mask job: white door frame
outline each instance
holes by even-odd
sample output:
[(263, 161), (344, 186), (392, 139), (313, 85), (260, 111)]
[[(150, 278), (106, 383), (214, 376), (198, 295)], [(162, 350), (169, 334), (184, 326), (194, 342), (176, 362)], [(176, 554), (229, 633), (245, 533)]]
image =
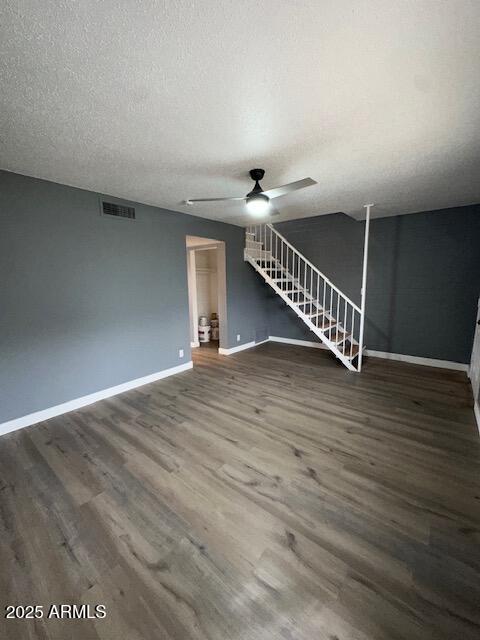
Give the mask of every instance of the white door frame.
[(195, 250), (188, 249), (187, 252), (187, 268), (188, 290), (189, 314), (190, 338), (190, 344), (191, 348), (199, 347), (198, 328), (198, 321), (196, 320), (198, 317), (197, 292), (196, 267), (196, 257)]
[(219, 326), (219, 348), (228, 348), (227, 305), (226, 268), (226, 258), (225, 241), (212, 240), (211, 242), (195, 246), (187, 246), (187, 270), (188, 286), (189, 308), (189, 319), (191, 342), (191, 347), (195, 348), (200, 346), (198, 335), (198, 309), (197, 296), (196, 263), (195, 257), (196, 251), (214, 249), (216, 249), (217, 261), (217, 295)]
[(480, 399), (479, 395), (480, 389), (480, 297), (478, 302), (476, 323), (469, 372), (469, 376), (472, 386), (474, 401), (474, 409), (478, 428), (480, 434)]

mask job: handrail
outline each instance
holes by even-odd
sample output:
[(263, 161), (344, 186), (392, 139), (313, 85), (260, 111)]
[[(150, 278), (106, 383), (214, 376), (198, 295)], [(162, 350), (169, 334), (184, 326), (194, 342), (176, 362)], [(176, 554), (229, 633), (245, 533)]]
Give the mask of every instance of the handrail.
[(279, 231), (275, 229), (271, 223), (267, 223), (264, 225), (271, 230), (294, 252), (312, 269), (322, 278), (327, 282), (330, 287), (331, 287), (351, 305), (354, 309), (360, 313), (362, 313), (362, 311), (358, 305), (357, 305), (347, 296), (335, 285), (330, 281), (328, 277), (324, 274), (314, 265), (301, 254)]
[[(363, 346), (364, 314), (364, 293), (362, 293), (362, 306), (358, 306), (335, 285), (278, 231), (268, 222), (247, 227), (245, 251), (245, 259), (250, 262), (266, 281), (350, 371), (360, 371)], [(276, 275), (280, 270), (281, 276)]]

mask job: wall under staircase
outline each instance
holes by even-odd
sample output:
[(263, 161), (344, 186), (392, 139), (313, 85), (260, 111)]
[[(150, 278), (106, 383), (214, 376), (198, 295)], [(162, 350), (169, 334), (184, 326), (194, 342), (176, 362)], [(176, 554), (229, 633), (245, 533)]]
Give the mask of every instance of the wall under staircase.
[[(364, 342), (370, 351), (468, 364), (470, 360), (480, 285), (480, 204), (442, 210), (387, 217), (376, 217), (371, 221), (368, 263), (368, 275)], [(332, 279), (343, 292), (361, 306), (362, 263), (365, 223), (340, 213), (273, 223), (274, 227), (303, 255)], [(270, 334), (284, 338), (308, 341), (315, 340), (310, 331), (292, 311), (285, 312), (283, 302), (270, 291), (267, 309)]]
[(328, 347), (341, 363), (351, 371), (360, 371), (362, 362), (361, 338), (363, 334), (364, 314), (361, 309), (318, 269), (310, 262), (270, 224), (261, 224), (248, 227), (246, 231), (246, 239), (244, 257), (275, 292), (296, 314), (301, 321)]

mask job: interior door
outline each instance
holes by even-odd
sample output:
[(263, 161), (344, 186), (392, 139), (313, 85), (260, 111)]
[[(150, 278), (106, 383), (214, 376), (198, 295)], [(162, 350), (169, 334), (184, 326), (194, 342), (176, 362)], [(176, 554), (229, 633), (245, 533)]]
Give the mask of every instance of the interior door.
[(480, 402), (479, 396), (480, 382), (480, 297), (479, 299), (477, 314), (476, 326), (471, 359), (469, 375), (472, 386), (474, 399), (478, 402)]

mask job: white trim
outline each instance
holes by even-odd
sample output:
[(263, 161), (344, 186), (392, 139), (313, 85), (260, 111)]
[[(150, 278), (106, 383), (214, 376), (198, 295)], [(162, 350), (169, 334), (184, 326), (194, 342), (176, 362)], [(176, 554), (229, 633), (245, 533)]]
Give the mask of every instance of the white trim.
[(219, 347), (218, 352), (219, 354), (224, 355), (230, 355), (253, 347), (257, 345), (256, 344), (254, 341), (246, 343), (230, 348), (225, 348)]
[(212, 242), (208, 244), (188, 246), (187, 244), (187, 249), (190, 250), (196, 251), (217, 249), (218, 243), (220, 241), (216, 241), (212, 240)]
[(265, 340), (262, 340), (258, 342), (255, 342), (254, 346), (258, 346), (262, 344), (266, 343), (270, 341), (270, 338), (266, 338)]
[(426, 366), (462, 371), (468, 373), (468, 365), (466, 364), (443, 360), (400, 354), (370, 350), (366, 349), (365, 355), (372, 357), (376, 357), (404, 362)]
[(370, 218), (372, 204), (368, 204), (363, 207), (366, 208), (365, 233), (364, 238), (364, 248), (362, 274), (361, 297), (361, 302), (360, 325), (358, 342), (359, 347), (357, 372), (361, 372), (364, 347), (364, 334), (365, 320), (366, 298), (367, 284), (368, 262), (369, 240)]
[(200, 342), (198, 341), (193, 341), (190, 343), (190, 347), (193, 348), (199, 348), (200, 346)]
[(193, 367), (193, 361), (176, 366), (136, 379), (78, 398), (68, 401), (64, 403), (17, 418), (0, 424), (0, 436), (8, 433), (66, 413), (94, 403), (100, 400), (108, 398), (127, 391), (185, 371)]
[(219, 347), (227, 343), (228, 341), (228, 326), (227, 303), (227, 279), (226, 256), (226, 249), (225, 242), (218, 242), (217, 249), (217, 294), (219, 329)]
[(480, 406), (478, 402), (476, 400), (474, 403), (474, 414), (476, 419), (478, 431), (480, 436)]
[(198, 327), (197, 289), (196, 268), (196, 255), (195, 250), (191, 250), (187, 248), (187, 281), (189, 310), (189, 319), (191, 344), (195, 344), (199, 342)]
[(196, 281), (197, 275), (196, 260), (195, 256), (197, 251), (216, 249), (217, 297), (217, 310), (219, 322), (219, 345), (224, 345), (228, 340), (227, 294), (226, 275), (226, 258), (225, 241), (195, 237), (206, 241), (202, 244), (188, 246), (188, 240), (193, 237), (186, 235), (187, 251), (188, 279), (189, 314), (191, 341), (191, 348), (199, 347), (198, 328), (197, 286)]
[(248, 349), (255, 347), (268, 342), (272, 338), (266, 338), (268, 339), (258, 342), (252, 341), (235, 347), (229, 348), (219, 348), (218, 353), (222, 355), (229, 355)]
[[(18, 418), (0, 424), (0, 436), (8, 433), (66, 413), (127, 391), (188, 370), (193, 367), (193, 362), (189, 362), (117, 385), (40, 411)], [(367, 350), (366, 355), (427, 366), (463, 371), (468, 373), (468, 365), (466, 364), (407, 355)], [(322, 343), (303, 340), (286, 338), (271, 335), (268, 339), (257, 343), (253, 341), (227, 349), (221, 348), (217, 351), (222, 355), (229, 355), (252, 348), (269, 341), (313, 348), (328, 349)], [(480, 435), (480, 405), (475, 401), (474, 410)]]
[[(365, 356), (375, 357), (405, 362), (420, 365), (468, 372), (468, 364), (458, 363), (454, 362), (400, 354), (370, 350), (366, 349), (364, 353)], [(270, 341), (301, 346), (326, 349), (327, 347), (321, 343), (303, 340), (293, 339), (274, 336), (270, 336)]]
[[(478, 302), (477, 313), (475, 325), (474, 337), (471, 354), (470, 363), (468, 374), (471, 382), (472, 392), (474, 399), (479, 398), (480, 390), (480, 296)], [(479, 430), (480, 428), (480, 420), (479, 423)]]
[(296, 339), (292, 339), (274, 336), (270, 336), (269, 340), (275, 342), (295, 345), (315, 348), (328, 349), (323, 343), (319, 342), (309, 341)]

